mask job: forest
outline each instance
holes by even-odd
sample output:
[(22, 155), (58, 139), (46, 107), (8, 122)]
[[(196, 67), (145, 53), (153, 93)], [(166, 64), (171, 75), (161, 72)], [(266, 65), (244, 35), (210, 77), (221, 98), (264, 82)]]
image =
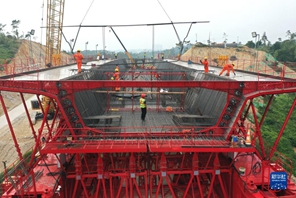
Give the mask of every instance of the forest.
[[(278, 135), (282, 129), (283, 125), (291, 107), (291, 106), (296, 98), (296, 93), (292, 93), (288, 94), (284, 94), (274, 95), (270, 108), (269, 108), (265, 119), (261, 128), (261, 132), (263, 137), (266, 153), (269, 153), (271, 149), (275, 142)], [(295, 133), (296, 125), (296, 113), (293, 108), (293, 111), (281, 138), (277, 147), (277, 150), (291, 160), (293, 164), (296, 164), (296, 155), (295, 151), (296, 145), (296, 137)], [(260, 121), (263, 115), (267, 105), (270, 98), (266, 96), (267, 97), (261, 98), (261, 97), (254, 101), (254, 104), (258, 110), (257, 115)], [(296, 168), (295, 165), (293, 170), (294, 176), (296, 173)], [(257, 101), (263, 101), (261, 102)]]

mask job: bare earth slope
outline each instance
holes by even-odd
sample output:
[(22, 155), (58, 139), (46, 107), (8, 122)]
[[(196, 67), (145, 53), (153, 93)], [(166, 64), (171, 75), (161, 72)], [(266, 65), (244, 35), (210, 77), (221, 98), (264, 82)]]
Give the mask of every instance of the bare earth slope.
[[(284, 65), (277, 61), (269, 54), (265, 52), (261, 51), (257, 51), (253, 49), (246, 47), (231, 48), (199, 47), (192, 47), (185, 53), (181, 56), (181, 60), (184, 61), (192, 60), (197, 63), (199, 63), (199, 60), (205, 57), (209, 57), (208, 58), (210, 65), (221, 66), (228, 62), (231, 62), (235, 64), (235, 68), (247, 71), (257, 71), (256, 67), (262, 73), (270, 74), (275, 76), (275, 73), (279, 74), (282, 70)], [(286, 73), (293, 72), (290, 68), (286, 67)], [(231, 60), (222, 60), (226, 56)]]

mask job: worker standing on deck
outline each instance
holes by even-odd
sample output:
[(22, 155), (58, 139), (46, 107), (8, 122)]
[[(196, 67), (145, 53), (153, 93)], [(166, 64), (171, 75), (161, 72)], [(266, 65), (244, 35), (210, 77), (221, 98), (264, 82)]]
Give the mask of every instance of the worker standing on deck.
[(141, 94), (141, 97), (139, 101), (140, 102), (141, 114), (141, 120), (144, 121), (145, 121), (146, 113), (147, 112), (146, 101), (145, 96), (146, 98), (146, 94)]
[(200, 63), (204, 65), (204, 69), (205, 73), (208, 73), (209, 69), (208, 71), (208, 64), (207, 57), (204, 57), (204, 61), (200, 60)]
[(232, 71), (235, 76), (236, 74), (234, 71), (234, 64), (226, 64), (222, 67), (224, 68), (222, 70), (219, 74), (220, 77), (222, 75), (224, 71), (227, 71), (226, 76), (229, 76), (230, 75), (230, 71)]
[(80, 50), (77, 50), (77, 53), (73, 55), (76, 60), (77, 63), (78, 73), (81, 73), (82, 61), (84, 58), (84, 57), (80, 52)]
[[(117, 68), (118, 72), (120, 72), (118, 64), (116, 64), (116, 66), (115, 70), (116, 70)], [(117, 71), (115, 71), (115, 72), (116, 72)]]
[[(115, 69), (115, 71), (114, 76), (113, 74), (114, 79), (118, 81), (120, 78), (120, 76), (119, 69)], [(116, 87), (115, 89), (116, 91), (120, 91), (120, 87)]]

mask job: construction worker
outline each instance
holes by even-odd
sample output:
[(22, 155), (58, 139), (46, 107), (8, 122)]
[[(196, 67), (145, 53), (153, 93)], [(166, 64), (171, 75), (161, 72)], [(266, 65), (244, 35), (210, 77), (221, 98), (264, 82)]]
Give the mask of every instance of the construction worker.
[(222, 70), (219, 74), (220, 77), (222, 75), (224, 71), (227, 71), (226, 76), (229, 76), (230, 75), (230, 71), (232, 71), (235, 76), (236, 74), (234, 71), (234, 66), (236, 65), (232, 64), (226, 64), (222, 67), (224, 68)]
[(145, 121), (146, 113), (147, 112), (146, 101), (145, 96), (146, 98), (146, 94), (141, 94), (141, 97), (139, 101), (140, 102), (141, 114), (141, 120), (144, 121)]
[(116, 66), (115, 71), (117, 68), (118, 72), (120, 72), (118, 64), (116, 64)]
[(161, 54), (162, 60), (164, 60), (164, 54), (163, 53)]
[(97, 55), (97, 60), (100, 60), (101, 58), (101, 54), (99, 52)]
[(73, 55), (76, 60), (77, 63), (78, 73), (81, 73), (82, 59), (83, 61), (84, 57), (80, 52), (80, 50), (77, 50), (77, 53)]
[[(119, 70), (117, 69), (115, 69), (115, 71), (114, 76), (113, 74), (114, 79), (118, 81), (120, 78)], [(116, 87), (115, 89), (116, 91), (120, 91), (120, 87)]]
[(200, 59), (200, 63), (204, 65), (204, 69), (205, 73), (208, 73), (209, 69), (208, 71), (208, 64), (207, 57), (204, 57), (204, 61), (201, 61)]
[(115, 58), (116, 60), (118, 55), (117, 53), (116, 53), (114, 54)]

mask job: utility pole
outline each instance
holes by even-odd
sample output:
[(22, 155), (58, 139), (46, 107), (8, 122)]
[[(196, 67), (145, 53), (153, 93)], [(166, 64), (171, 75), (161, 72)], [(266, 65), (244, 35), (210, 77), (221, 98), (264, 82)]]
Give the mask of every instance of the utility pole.
[[(255, 38), (255, 49), (254, 47), (255, 53), (255, 60), (254, 69), (257, 69), (256, 73), (257, 72), (258, 72), (257, 64), (258, 54), (258, 50), (256, 48), (257, 43), (260, 39), (260, 34), (255, 33), (257, 32), (252, 32), (252, 37)], [(257, 39), (258, 37), (258, 41)]]
[(87, 60), (87, 50), (88, 40), (85, 44), (86, 57)]
[(225, 33), (223, 34), (224, 40), (224, 48), (228, 47), (226, 46), (227, 42), (227, 36), (229, 36)]

